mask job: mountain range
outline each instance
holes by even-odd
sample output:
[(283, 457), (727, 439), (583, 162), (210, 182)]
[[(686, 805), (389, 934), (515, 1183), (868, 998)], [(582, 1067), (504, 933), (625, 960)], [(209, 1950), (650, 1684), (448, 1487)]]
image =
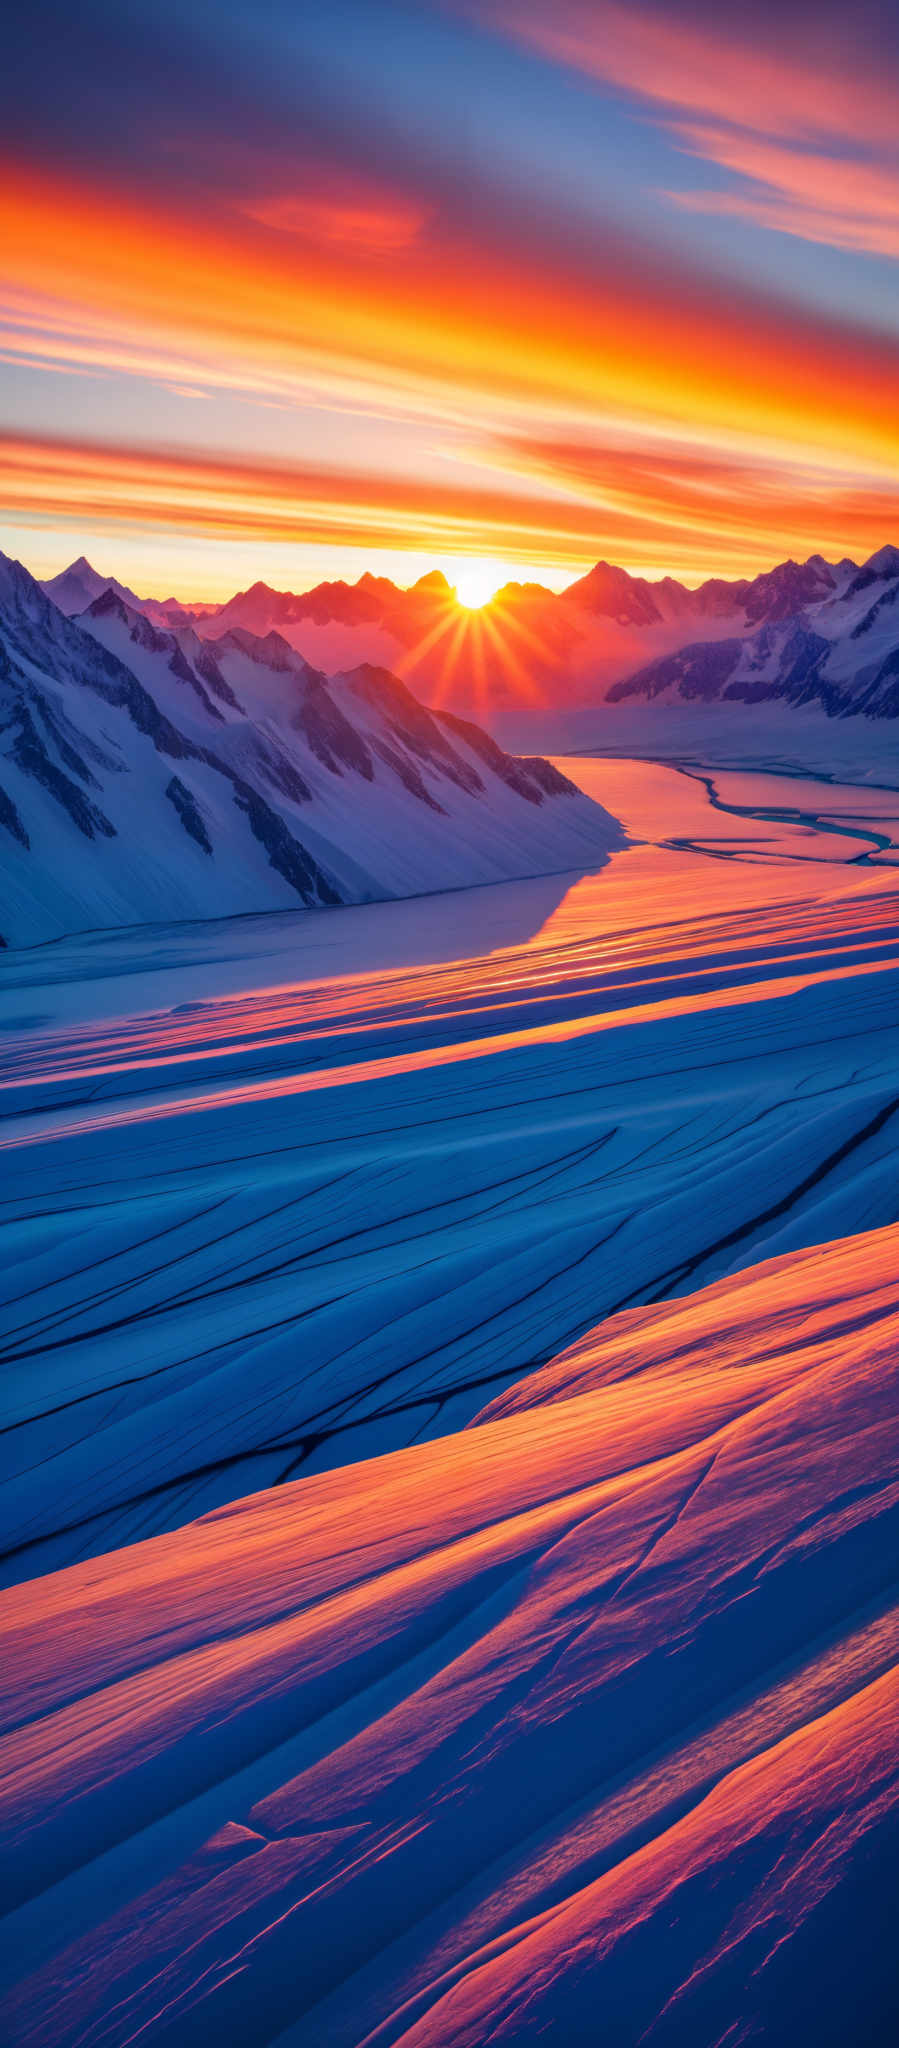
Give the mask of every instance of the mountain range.
[(216, 608), (140, 599), (113, 581), (105, 583), (83, 558), (43, 587), (65, 611), (80, 612), (107, 588), (157, 623), (216, 642), (239, 629), (263, 638), (275, 631), (305, 658), (331, 671), (370, 662), (401, 674), (423, 699), (495, 722), (499, 735), (516, 730), (514, 713), (550, 713), (552, 743), (563, 744), (565, 714), (629, 697), (749, 701), (779, 697), (795, 707), (814, 703), (830, 715), (895, 716), (899, 707), (899, 549), (885, 545), (861, 565), (847, 558), (832, 563), (815, 553), (804, 564), (789, 560), (751, 579), (709, 579), (694, 590), (669, 577), (653, 582), (602, 561), (559, 595), (534, 582), (505, 584), (481, 612), (466, 613), (443, 573), (435, 570), (406, 589), (367, 573), (355, 583), (327, 581), (304, 593), (278, 591), (259, 581)]
[(747, 706), (881, 720), (899, 717), (899, 549), (885, 545), (865, 562), (789, 561), (750, 580), (709, 580), (693, 591), (669, 577), (654, 583), (602, 562), (558, 596), (537, 584), (507, 584), (481, 612), (466, 612), (439, 570), (405, 590), (373, 574), (295, 594), (256, 584), (215, 608), (142, 598), (81, 558), (42, 586), (21, 566), (0, 558), (0, 855), (6, 880), (2, 937), (26, 944), (88, 927), (371, 900), (599, 864), (623, 836), (612, 819), (543, 758), (513, 754), (498, 743), (615, 748), (621, 706), (642, 706), (651, 737), (656, 705), (722, 706), (738, 727)]
[(613, 684), (607, 695), (612, 703), (632, 697), (760, 702), (780, 698), (797, 707), (817, 705), (831, 716), (863, 715), (879, 719), (899, 716), (899, 548), (884, 547), (861, 567), (843, 562), (821, 579), (822, 593), (792, 603), (782, 587), (778, 600), (764, 608), (761, 621), (750, 633), (688, 643)]
[(613, 820), (546, 760), (512, 758), (479, 728), (446, 712), (431, 713), (394, 674), (369, 662), (330, 679), (309, 664), (273, 629), (260, 637), (236, 625), (205, 641), (192, 626), (160, 626), (112, 585), (103, 587), (78, 617), (68, 617), (21, 565), (0, 557), (0, 870), (3, 876), (3, 938), (7, 944), (33, 944), (67, 931), (302, 906), (333, 905), (428, 892), (600, 864), (623, 836)]

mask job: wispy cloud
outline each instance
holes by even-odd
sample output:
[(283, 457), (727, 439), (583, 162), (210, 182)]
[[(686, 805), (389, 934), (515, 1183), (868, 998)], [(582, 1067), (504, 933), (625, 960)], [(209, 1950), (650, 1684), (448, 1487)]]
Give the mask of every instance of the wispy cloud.
[(899, 78), (896, 49), (859, 14), (819, 7), (813, 16), (789, 1), (773, 16), (748, 7), (728, 22), (717, 9), (589, 0), (559, 0), (552, 10), (533, 0), (471, 0), (480, 16), (549, 59), (614, 86), (653, 108), (681, 149), (731, 174), (735, 182), (726, 190), (673, 190), (666, 195), (683, 209), (741, 217), (804, 239), (892, 257), (899, 255), (899, 143), (896, 115)]
[(334, 466), (215, 457), (204, 451), (162, 451), (150, 446), (6, 435), (0, 439), (6, 509), (25, 523), (54, 521), (77, 530), (164, 530), (215, 539), (334, 545), (442, 556), (486, 555), (534, 566), (586, 565), (611, 553), (631, 567), (655, 570), (660, 561), (691, 579), (717, 569), (731, 573), (769, 565), (774, 554), (871, 551), (899, 526), (899, 491), (882, 477), (700, 451), (684, 442), (566, 440), (558, 437), (507, 437), (482, 450), (484, 481), (398, 477)]
[(890, 477), (800, 461), (786, 454), (780, 459), (744, 450), (704, 449), (684, 439), (615, 441), (520, 438), (502, 443), (501, 460), (525, 477), (546, 479), (594, 508), (594, 533), (611, 533), (628, 560), (677, 562), (688, 577), (716, 562), (769, 564), (775, 556), (808, 555), (822, 548), (839, 556), (852, 551), (871, 552), (899, 527), (899, 487)]
[(669, 190), (667, 197), (677, 205), (691, 211), (744, 218), (780, 232), (837, 247), (899, 258), (899, 166), (856, 161), (811, 150), (792, 149), (764, 138), (707, 125), (681, 123), (675, 131), (683, 149), (735, 173), (740, 181), (736, 190)]

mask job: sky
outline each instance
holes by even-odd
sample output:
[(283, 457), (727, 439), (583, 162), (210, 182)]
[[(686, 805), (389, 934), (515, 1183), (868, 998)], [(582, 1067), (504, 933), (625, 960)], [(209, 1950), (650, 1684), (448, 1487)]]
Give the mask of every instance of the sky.
[(425, 570), (487, 560), (492, 572), (562, 585), (601, 557), (648, 575), (748, 575), (789, 555), (864, 556), (899, 533), (899, 13), (892, 1), (797, 0), (552, 0), (169, 0), (33, 0), (5, 25), (0, 97), (0, 546), (47, 575), (82, 553), (144, 594), (214, 600), (258, 579), (293, 589), (372, 568), (407, 584)]

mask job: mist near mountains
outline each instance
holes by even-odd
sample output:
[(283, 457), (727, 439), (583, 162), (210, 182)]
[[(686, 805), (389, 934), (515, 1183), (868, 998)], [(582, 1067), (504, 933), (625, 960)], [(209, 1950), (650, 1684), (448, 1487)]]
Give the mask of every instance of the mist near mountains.
[(367, 660), (394, 670), (427, 702), (475, 716), (507, 744), (602, 746), (608, 734), (598, 722), (592, 734), (579, 714), (606, 703), (640, 700), (769, 703), (815, 707), (828, 716), (894, 717), (899, 709), (899, 549), (887, 544), (861, 565), (847, 558), (832, 563), (815, 553), (803, 564), (787, 561), (751, 579), (711, 578), (693, 590), (671, 577), (650, 581), (602, 561), (558, 595), (535, 582), (506, 584), (481, 611), (465, 612), (443, 573), (435, 570), (405, 590), (386, 578), (365, 574), (354, 584), (332, 580), (303, 593), (276, 591), (260, 581), (218, 606), (187, 606), (175, 600), (141, 599), (114, 581), (102, 578), (82, 557), (42, 587), (69, 616), (82, 612), (108, 588), (168, 630), (191, 630), (213, 644), (238, 629), (263, 638), (274, 631), (312, 663), (331, 673)]

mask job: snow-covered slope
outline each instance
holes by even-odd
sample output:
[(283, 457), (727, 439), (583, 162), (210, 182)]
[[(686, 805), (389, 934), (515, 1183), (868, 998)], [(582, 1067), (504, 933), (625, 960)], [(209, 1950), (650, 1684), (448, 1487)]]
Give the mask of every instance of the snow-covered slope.
[(20, 1981), (7, 2010), (6, 2038), (18, 2048), (282, 2042), (282, 2048), (480, 2048), (486, 2042), (661, 2048), (881, 2044), (894, 2036), (899, 2007), (893, 1912), (899, 1827), (899, 1316), (899, 1232), (892, 1228), (775, 1260), (694, 1296), (615, 1317), (460, 1434), (247, 1499), (182, 1530), (2, 1596), (5, 1904), (34, 1900), (7, 1925), (7, 1973)]
[(505, 754), (478, 730), (428, 712), (389, 673), (363, 668), (330, 684), (275, 634), (261, 641), (236, 629), (209, 646), (192, 630), (159, 629), (107, 589), (78, 620), (67, 619), (20, 565), (0, 559), (0, 856), (3, 880), (2, 935), (7, 944), (31, 943), (83, 928), (406, 895), (600, 863), (622, 837), (613, 820), (544, 761), (519, 761)]
[(816, 705), (832, 716), (864, 716), (891, 719), (899, 716), (899, 549), (883, 547), (860, 570), (848, 563), (831, 585), (804, 577), (801, 572), (780, 590), (778, 603), (769, 607), (763, 623), (746, 637), (735, 631), (715, 639), (689, 643), (616, 682), (607, 693), (610, 702), (619, 703), (629, 698), (767, 703), (780, 700), (795, 707)]

